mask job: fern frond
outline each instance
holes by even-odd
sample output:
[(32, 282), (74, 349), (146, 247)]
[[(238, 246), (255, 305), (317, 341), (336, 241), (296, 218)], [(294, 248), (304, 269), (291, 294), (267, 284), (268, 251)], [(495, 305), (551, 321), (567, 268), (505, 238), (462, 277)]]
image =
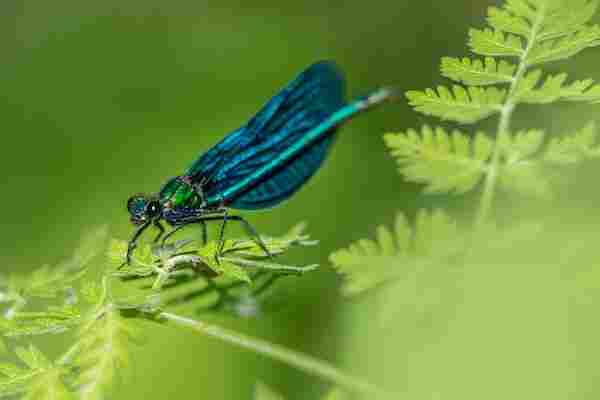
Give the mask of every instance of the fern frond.
[(538, 23), (538, 29), (536, 33), (536, 40), (541, 41), (558, 38), (578, 31), (584, 28), (586, 23), (592, 18), (598, 7), (598, 0), (571, 0), (567, 1), (539, 0), (528, 1), (524, 0), (510, 0), (501, 8), (491, 6), (488, 10), (488, 22), (494, 29), (523, 36), (527, 39), (531, 39), (533, 26)]
[(580, 80), (565, 84), (568, 76), (566, 73), (547, 76), (543, 84), (539, 85), (542, 74), (541, 70), (536, 70), (527, 74), (521, 82), (516, 91), (515, 101), (524, 103), (537, 104), (547, 104), (555, 102), (559, 100), (574, 101), (585, 101), (592, 102), (600, 100), (600, 90), (598, 86), (591, 86), (595, 83), (592, 79)]
[[(118, 306), (124, 308), (136, 308), (156, 309), (164, 306), (191, 307), (215, 311), (223, 309), (237, 313), (243, 311), (246, 303), (256, 301), (256, 297), (277, 278), (286, 275), (300, 275), (314, 270), (317, 265), (299, 266), (284, 265), (273, 262), (254, 240), (225, 240), (223, 251), (217, 262), (218, 246), (217, 242), (210, 242), (204, 245), (192, 240), (182, 240), (162, 247), (140, 246), (134, 256), (132, 265), (112, 274), (125, 280), (137, 279), (139, 286), (128, 285), (127, 295), (117, 300)], [(315, 245), (317, 243), (304, 233), (305, 224), (299, 224), (280, 237), (261, 237), (271, 255), (281, 254), (295, 247)], [(113, 240), (109, 248), (108, 256), (115, 267), (121, 264), (128, 244), (123, 241)]]
[(504, 60), (497, 61), (493, 58), (487, 56), (484, 60), (465, 58), (462, 59), (450, 57), (443, 57), (441, 61), (441, 69), (442, 75), (450, 79), (469, 85), (481, 86), (504, 83), (508, 83), (512, 81), (516, 66)]
[(499, 31), (520, 35), (525, 37), (529, 37), (532, 29), (531, 23), (523, 16), (521, 16), (517, 13), (511, 12), (507, 10), (496, 7), (489, 7), (487, 20), (490, 26)]
[(505, 189), (513, 192), (531, 195), (537, 197), (548, 198), (553, 196), (552, 184), (557, 177), (547, 173), (547, 168), (554, 165), (573, 165), (589, 159), (600, 158), (600, 149), (594, 124), (590, 124), (575, 133), (550, 140), (542, 152), (543, 132), (534, 130), (526, 132), (521, 132), (511, 136), (501, 144), (502, 151), (505, 161), (500, 167), (499, 180), (499, 185)]
[(528, 161), (506, 165), (502, 165), (499, 170), (498, 179), (498, 183), (501, 188), (509, 192), (542, 198), (551, 198), (553, 195), (552, 185), (549, 176), (545, 172), (542, 165), (539, 163)]
[(451, 120), (463, 123), (474, 123), (491, 115), (500, 111), (506, 94), (506, 90), (501, 90), (494, 87), (487, 88), (483, 88), (472, 86), (465, 88), (461, 86), (454, 85), (451, 90), (443, 86), (439, 86), (436, 91), (432, 89), (427, 89), (423, 92), (421, 91), (410, 91), (406, 93), (410, 105), (417, 111), (426, 115), (434, 116), (446, 120)]
[(537, 18), (537, 9), (542, 3), (535, 3), (528, 0), (506, 0), (503, 7), (512, 14), (526, 19), (530, 24), (534, 22)]
[(520, 37), (512, 34), (506, 34), (501, 31), (497, 30), (486, 29), (480, 30), (473, 28), (469, 30), (469, 46), (474, 53), (486, 56), (522, 57), (524, 54), (524, 50), (523, 43)]
[(10, 397), (18, 395), (27, 400), (68, 400), (73, 398), (65, 385), (64, 380), (67, 370), (59, 366), (54, 365), (38, 348), (31, 344), (27, 348), (23, 347), (19, 347), (15, 349), (15, 353), (23, 365), (21, 366), (14, 364), (0, 364), (0, 373), (6, 377), (0, 380), (0, 397)]
[(429, 213), (425, 211), (420, 211), (417, 216), (414, 230), (410, 226), (402, 213), (397, 216), (393, 232), (383, 226), (377, 227), (377, 241), (364, 239), (352, 244), (346, 249), (340, 249), (330, 255), (330, 260), (337, 272), (345, 278), (342, 290), (345, 295), (356, 295), (398, 278), (412, 264), (436, 262), (453, 258), (464, 249), (464, 237), (460, 235), (456, 224), (443, 211), (436, 211)]
[(24, 307), (30, 298), (52, 299), (71, 290), (74, 282), (78, 281), (87, 271), (88, 264), (97, 255), (103, 251), (103, 245), (108, 233), (106, 227), (100, 227), (83, 235), (78, 247), (70, 258), (55, 267), (45, 265), (26, 275), (15, 273), (9, 276), (2, 294), (6, 302), (15, 302), (19, 304), (10, 311), (11, 315)]
[(4, 336), (8, 337), (31, 336), (62, 333), (67, 331), (76, 326), (81, 322), (81, 315), (80, 311), (77, 307), (70, 305), (65, 305), (61, 307), (49, 306), (47, 310), (40, 312), (16, 312), (11, 319), (10, 323), (6, 323), (0, 326), (0, 330)]
[(584, 28), (586, 23), (590, 21), (598, 9), (599, 0), (569, 0), (567, 1), (560, 1), (550, 4), (550, 8), (544, 20), (538, 35), (539, 40), (544, 40), (553, 39), (576, 32)]
[(572, 94), (568, 97), (564, 100), (570, 101), (574, 101), (587, 102), (591, 104), (596, 104), (600, 103), (600, 84), (596, 84), (588, 89), (584, 92), (579, 94)]
[(122, 317), (120, 311), (110, 304), (103, 306), (93, 315), (89, 318), (87, 323), (83, 325), (79, 333), (78, 352), (77, 356), (74, 360), (75, 365), (79, 368), (80, 372), (75, 382), (81, 400), (101, 400), (107, 398), (107, 394), (115, 379), (117, 371), (123, 370), (128, 366), (129, 354), (133, 339), (136, 335), (134, 330), (126, 319)]
[(549, 40), (538, 42), (533, 47), (527, 59), (527, 64), (530, 66), (565, 59), (574, 56), (586, 48), (595, 47), (600, 45), (600, 26), (596, 25), (592, 26), (587, 26), (575, 32), (554, 40)]
[(582, 129), (572, 134), (566, 135), (559, 138), (554, 138), (549, 141), (543, 156), (543, 161), (551, 164), (568, 165), (575, 164), (588, 159), (600, 158), (600, 145), (598, 142), (598, 134), (594, 123), (591, 123)]
[(530, 130), (528, 131), (521, 131), (511, 135), (506, 135), (499, 144), (506, 164), (511, 164), (520, 162), (528, 159), (538, 152), (544, 141), (544, 132), (540, 130)]
[(397, 159), (400, 173), (408, 180), (426, 185), (425, 191), (431, 193), (465, 193), (472, 189), (481, 179), (486, 169), (486, 163), (492, 154), (493, 142), (483, 133), (477, 133), (473, 139), (461, 132), (456, 130), (450, 135), (444, 129), (439, 127), (434, 130), (428, 126), (424, 126), (420, 133), (414, 130), (410, 130), (405, 133), (390, 133), (385, 135), (384, 139), (392, 154)]

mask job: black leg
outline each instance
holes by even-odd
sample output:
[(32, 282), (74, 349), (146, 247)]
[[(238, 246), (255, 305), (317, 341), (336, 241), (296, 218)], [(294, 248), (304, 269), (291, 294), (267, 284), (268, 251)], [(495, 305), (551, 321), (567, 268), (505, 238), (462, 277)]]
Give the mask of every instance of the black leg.
[(163, 238), (163, 243), (175, 233), (186, 226), (195, 223), (202, 224), (203, 232), (203, 239), (205, 244), (207, 237), (206, 226), (206, 222), (215, 221), (222, 221), (219, 234), (218, 245), (218, 251), (216, 257), (217, 261), (223, 250), (225, 243), (225, 229), (228, 221), (237, 221), (241, 223), (246, 233), (263, 251), (269, 258), (273, 256), (268, 250), (265, 244), (256, 231), (243, 217), (235, 215), (229, 215), (226, 209), (220, 209), (218, 215), (199, 215), (182, 223), (166, 234)]
[(159, 220), (155, 220), (153, 224), (159, 231), (158, 235), (156, 237), (153, 242), (156, 243), (157, 243), (165, 232), (165, 230)]
[(257, 232), (243, 217), (239, 216), (228, 216), (229, 220), (236, 221), (240, 222), (245, 230), (247, 235), (259, 246), (268, 257), (274, 257), (269, 251), (265, 244)]
[(224, 247), (225, 241), (225, 228), (227, 221), (237, 221), (241, 223), (246, 233), (263, 251), (269, 258), (273, 256), (268, 250), (265, 244), (260, 237), (256, 231), (243, 217), (235, 215), (231, 216), (225, 211), (223, 215), (219, 216), (209, 216), (204, 218), (204, 221), (223, 220), (220, 231), (217, 258), (221, 256)]
[(185, 223), (176, 227), (169, 232), (163, 237), (162, 242), (163, 247), (165, 243), (172, 235), (173, 235), (180, 230), (192, 224), (200, 224), (202, 228), (202, 238), (203, 244), (206, 244), (208, 235), (207, 230), (206, 224), (204, 219), (196, 219), (198, 220), (193, 220)]
[(137, 229), (128, 244), (128, 248), (126, 256), (126, 259), (124, 263), (120, 265), (118, 269), (121, 269), (123, 266), (128, 265), (131, 263), (131, 258), (133, 251), (137, 246), (137, 241), (139, 237), (143, 232), (145, 230), (152, 224), (152, 221), (149, 221)]
[(225, 242), (224, 236), (225, 232), (225, 229), (228, 217), (228, 212), (226, 209), (222, 217), (222, 222), (219, 235), (218, 248), (217, 246), (218, 251), (215, 255), (215, 260), (218, 264), (220, 262), (219, 259), (222, 254)]

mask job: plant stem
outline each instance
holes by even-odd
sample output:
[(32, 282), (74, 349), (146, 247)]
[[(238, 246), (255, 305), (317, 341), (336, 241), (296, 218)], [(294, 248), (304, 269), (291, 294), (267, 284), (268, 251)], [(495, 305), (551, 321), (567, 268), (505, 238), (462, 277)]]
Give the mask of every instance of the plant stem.
[(326, 362), (292, 350), (277, 344), (272, 343), (245, 335), (219, 326), (161, 311), (157, 316), (159, 320), (166, 321), (181, 326), (189, 328), (195, 331), (261, 354), (270, 358), (275, 359), (301, 370), (307, 373), (329, 381), (334, 384), (353, 392), (361, 393), (380, 398), (392, 397), (369, 382), (348, 375)]
[(528, 67), (527, 59), (535, 43), (545, 17), (546, 8), (543, 3), (539, 8), (536, 20), (532, 26), (530, 35), (527, 41), (527, 45), (520, 58), (516, 74), (514, 76), (500, 114), (495, 145), (488, 171), (487, 172), (480, 204), (476, 219), (475, 227), (477, 232), (488, 219), (492, 207), (500, 165), (500, 161), (503, 143), (505, 143), (510, 130), (511, 117), (518, 100), (515, 95), (520, 83), (526, 72)]

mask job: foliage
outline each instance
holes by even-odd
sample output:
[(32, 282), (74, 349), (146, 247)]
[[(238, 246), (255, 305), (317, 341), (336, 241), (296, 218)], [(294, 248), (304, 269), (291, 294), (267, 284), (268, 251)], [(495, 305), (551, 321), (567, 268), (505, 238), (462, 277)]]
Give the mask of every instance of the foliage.
[[(118, 371), (127, 370), (132, 346), (139, 342), (140, 334), (135, 325), (139, 318), (162, 322), (158, 314), (171, 309), (178, 303), (190, 303), (189, 291), (215, 292), (220, 298), (218, 304), (222, 307), (210, 307), (211, 312), (223, 309), (247, 316), (255, 315), (242, 307), (241, 302), (264, 293), (277, 277), (288, 275), (298, 275), (314, 270), (316, 266), (298, 267), (278, 264), (271, 261), (253, 240), (227, 240), (218, 262), (216, 256), (218, 249), (216, 242), (201, 245), (188, 239), (163, 246), (142, 245), (136, 252), (131, 266), (117, 270), (125, 256), (127, 242), (112, 238), (107, 246), (108, 233), (105, 226), (84, 236), (78, 249), (69, 259), (55, 268), (43, 267), (28, 275), (10, 275), (4, 288), (5, 306), (9, 310), (0, 321), (0, 333), (10, 340), (70, 332), (74, 339), (71, 346), (57, 360), (51, 360), (36, 345), (17, 346), (13, 352), (19, 361), (0, 364), (0, 397), (11, 396), (26, 399), (70, 399), (101, 400), (112, 394)], [(300, 224), (281, 237), (262, 237), (270, 253), (277, 256), (297, 246), (310, 246), (316, 243), (303, 233), (305, 226)], [(85, 274), (94, 259), (103, 271), (99, 280), (88, 278)], [(42, 310), (29, 311), (25, 309), (34, 307)], [(105, 251), (106, 257), (95, 257)], [(38, 298), (45, 299), (42, 307)], [(189, 292), (182, 294), (182, 286)], [(2, 356), (11, 356), (10, 351)]]
[[(475, 57), (443, 57), (440, 66), (441, 74), (451, 82), (432, 89), (406, 91), (407, 100), (418, 114), (465, 125), (458, 129), (430, 125), (384, 135), (384, 139), (398, 165), (400, 174), (408, 181), (422, 185), (426, 193), (460, 195), (481, 189), (481, 197), (472, 228), (443, 210), (419, 210), (413, 218), (399, 212), (391, 227), (378, 226), (375, 239), (363, 239), (332, 253), (329, 260), (343, 280), (342, 293), (350, 297), (370, 293), (387, 285), (406, 294), (420, 290), (418, 275), (440, 276), (474, 255), (481, 256), (480, 248), (499, 249), (505, 255), (518, 238), (535, 238), (540, 231), (537, 223), (515, 228), (508, 218), (499, 229), (492, 220), (499, 219), (493, 204), (498, 192), (552, 199), (562, 174), (556, 173), (600, 157), (600, 148), (594, 123), (561, 135), (530, 127), (513, 128), (512, 114), (521, 104), (548, 105), (562, 101), (591, 104), (600, 103), (600, 85), (588, 78), (572, 79), (566, 72), (547, 73), (542, 67), (551, 62), (568, 59), (589, 48), (600, 45), (600, 26), (589, 24), (598, 7), (599, 0), (506, 0), (502, 6), (488, 8), (487, 27), (470, 29), (468, 44)], [(109, 236), (106, 226), (85, 234), (77, 250), (65, 261), (54, 267), (44, 265), (27, 274), (0, 276), (0, 303), (3, 313), (0, 323), (2, 363), (0, 367), (0, 397), (31, 399), (75, 399), (98, 400), (112, 396), (118, 371), (129, 369), (131, 351), (141, 335), (136, 325), (140, 320), (175, 324), (272, 357), (330, 381), (337, 386), (323, 397), (327, 400), (345, 399), (347, 390), (378, 397), (381, 392), (373, 385), (346, 375), (328, 364), (278, 346), (182, 315), (201, 312), (224, 312), (246, 317), (260, 314), (263, 298), (278, 278), (313, 271), (317, 265), (298, 266), (275, 263), (252, 239), (226, 240), (221, 250), (218, 242), (203, 244), (187, 239), (164, 245), (139, 245), (130, 266), (119, 270), (129, 243)], [(281, 237), (262, 237), (271, 255), (279, 256), (296, 247), (315, 245), (300, 225)], [(39, 336), (69, 333), (71, 345), (55, 359), (49, 357), (35, 341)], [(259, 382), (254, 395), (257, 400), (281, 399), (285, 398)], [(466, 126), (497, 117), (496, 131)], [(422, 289), (422, 303), (441, 303), (436, 294)]]
[[(442, 121), (442, 125), (435, 124), (384, 134), (384, 140), (404, 180), (420, 185), (425, 193), (460, 195), (472, 192), (480, 197), (471, 221), (452, 216), (449, 211), (421, 209), (413, 219), (400, 212), (393, 223), (377, 227), (375, 239), (362, 239), (332, 253), (329, 260), (342, 279), (342, 292), (349, 297), (368, 294), (367, 304), (377, 301), (384, 303), (380, 310), (368, 309), (366, 331), (360, 331), (361, 337), (369, 337), (368, 353), (376, 346), (371, 344), (381, 339), (385, 349), (378, 359), (365, 356), (370, 362), (388, 361), (380, 370), (383, 375), (389, 370), (391, 385), (396, 384), (398, 367), (407, 369), (406, 377), (417, 367), (413, 353), (426, 353), (444, 341), (446, 337), (427, 338), (426, 329), (415, 335), (424, 340), (403, 346), (394, 342), (407, 340), (403, 333), (409, 329), (418, 330), (420, 322), (427, 327), (444, 320), (433, 313), (455, 300), (457, 310), (464, 304), (462, 274), (473, 265), (479, 267), (482, 274), (488, 274), (488, 264), (501, 270), (513, 268), (512, 263), (526, 269), (547, 261), (550, 248), (562, 256), (562, 242), (540, 228), (541, 220), (521, 225), (515, 222), (516, 211), (501, 213), (497, 195), (502, 191), (508, 201), (525, 197), (553, 205), (566, 180), (585, 163), (598, 158), (600, 153), (597, 131), (593, 122), (584, 123), (572, 131), (561, 133), (529, 126), (514, 127), (513, 112), (522, 105), (547, 106), (560, 102), (600, 104), (600, 86), (591, 78), (573, 78), (565, 72), (547, 72), (545, 64), (571, 58), (586, 49), (600, 45), (600, 26), (589, 24), (600, 3), (596, 0), (506, 0), (503, 5), (488, 8), (487, 27), (470, 29), (468, 44), (475, 57), (443, 57), (440, 64), (441, 75), (451, 81), (431, 89), (406, 91), (406, 99), (416, 112)], [(422, 398), (446, 397), (448, 393), (435, 390), (455, 383), (427, 381)], [(520, 239), (530, 251), (519, 259), (509, 257)], [(407, 304), (419, 309), (413, 326), (407, 326)], [(398, 315), (404, 322), (397, 332), (386, 329)], [(397, 386), (399, 391), (412, 393), (413, 380)], [(459, 129), (444, 127), (446, 121), (462, 124)], [(509, 280), (517, 280), (522, 271), (516, 271)], [(452, 324), (458, 317), (450, 315), (447, 323)], [(470, 126), (485, 120), (485, 127)], [(423, 366), (428, 378), (431, 365)], [(404, 352), (394, 353), (394, 346), (402, 348)], [(465, 387), (457, 391), (464, 399)], [(496, 122), (496, 130), (490, 129), (491, 122)], [(503, 292), (510, 293), (511, 287), (503, 287)], [(581, 268), (594, 269), (592, 263)], [(372, 334), (382, 328), (381, 336)], [(406, 366), (396, 359), (406, 359)]]
[(427, 212), (422, 210), (416, 217), (414, 229), (411, 227), (406, 217), (402, 214), (398, 214), (394, 226), (393, 232), (384, 226), (377, 227), (377, 240), (363, 239), (353, 244), (349, 248), (339, 250), (331, 254), (330, 259), (334, 267), (344, 278), (343, 292), (347, 295), (356, 295), (403, 276), (406, 269), (411, 269), (411, 265), (419, 265), (425, 269), (429, 265), (458, 257), (464, 250), (467, 237), (461, 234), (456, 224), (442, 211)]

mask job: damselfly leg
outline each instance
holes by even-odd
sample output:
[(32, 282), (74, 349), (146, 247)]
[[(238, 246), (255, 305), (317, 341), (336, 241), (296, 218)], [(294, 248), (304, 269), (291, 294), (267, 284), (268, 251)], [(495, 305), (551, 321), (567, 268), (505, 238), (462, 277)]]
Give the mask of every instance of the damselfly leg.
[(121, 264), (118, 268), (119, 269), (131, 263), (131, 258), (133, 251), (137, 246), (137, 241), (140, 236), (152, 223), (152, 221), (148, 221), (141, 226), (137, 229), (132, 237), (129, 242), (125, 262)]
[(192, 224), (200, 224), (202, 231), (202, 243), (206, 245), (208, 237), (207, 227), (205, 221), (201, 219), (196, 219), (198, 220), (193, 220), (185, 223), (174, 228), (165, 235), (162, 240), (161, 245), (164, 246), (167, 240), (171, 237), (176, 233), (186, 227)]

